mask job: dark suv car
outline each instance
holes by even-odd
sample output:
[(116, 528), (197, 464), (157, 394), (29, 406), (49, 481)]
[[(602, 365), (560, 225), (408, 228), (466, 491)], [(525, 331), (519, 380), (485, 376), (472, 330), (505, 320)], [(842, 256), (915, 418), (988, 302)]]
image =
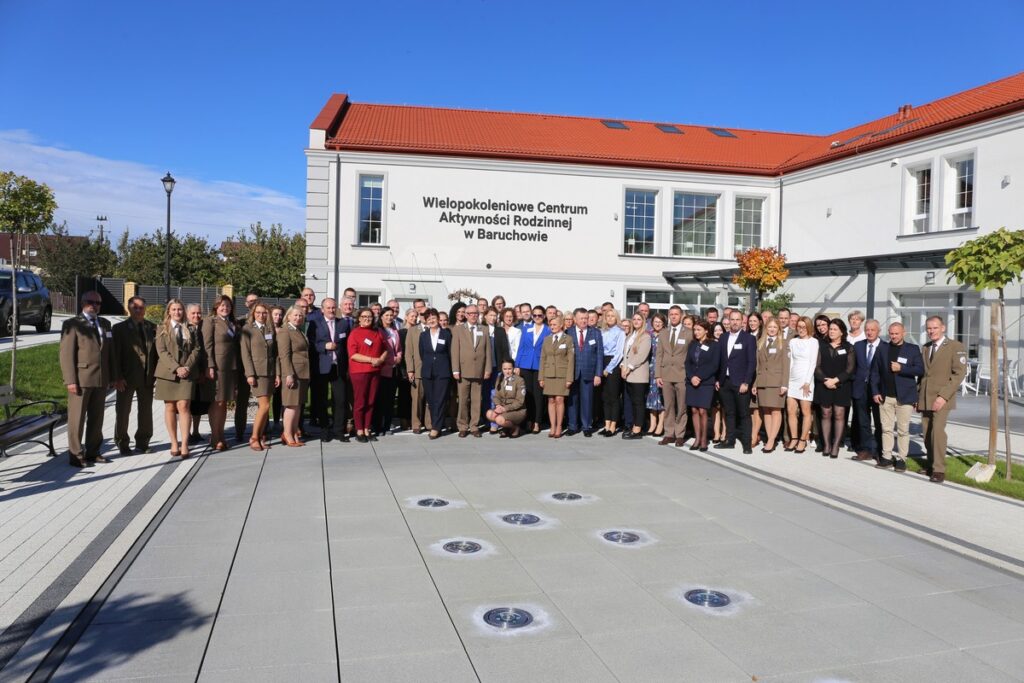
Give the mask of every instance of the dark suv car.
[[(47, 332), (51, 330), (52, 308), (49, 291), (37, 275), (27, 270), (18, 270), (17, 276), (18, 316), (20, 325), (33, 325), (38, 332)], [(11, 269), (0, 270), (0, 336), (9, 337), (14, 333), (13, 308), (11, 277)]]

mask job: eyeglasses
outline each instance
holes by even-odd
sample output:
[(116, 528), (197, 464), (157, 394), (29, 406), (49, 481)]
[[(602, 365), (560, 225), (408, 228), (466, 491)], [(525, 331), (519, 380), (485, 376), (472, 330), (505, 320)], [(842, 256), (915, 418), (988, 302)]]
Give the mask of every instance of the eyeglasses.
[(537, 318), (543, 318), (544, 316), (545, 315), (540, 313), (536, 313), (532, 315), (532, 317)]
[(364, 314), (359, 316), (358, 316), (360, 320), (365, 319), (371, 319), (374, 317), (371, 315)]

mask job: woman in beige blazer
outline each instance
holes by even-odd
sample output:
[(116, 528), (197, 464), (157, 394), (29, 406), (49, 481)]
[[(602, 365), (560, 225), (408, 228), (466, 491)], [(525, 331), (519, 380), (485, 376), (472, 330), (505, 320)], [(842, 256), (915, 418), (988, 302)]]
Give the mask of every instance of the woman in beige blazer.
[(253, 422), (253, 430), (249, 446), (256, 451), (262, 451), (270, 445), (265, 435), (273, 392), (276, 387), (280, 386), (280, 377), (278, 373), (277, 350), (275, 329), (270, 321), (269, 307), (260, 300), (253, 307), (247, 323), (242, 331), (241, 346), (241, 358), (247, 383), (250, 388), (251, 395), (257, 399), (257, 412)]
[(558, 438), (562, 437), (562, 426), (565, 410), (565, 400), (568, 395), (574, 377), (575, 367), (575, 346), (569, 336), (564, 331), (564, 316), (556, 311), (550, 319), (548, 323), (551, 334), (542, 343), (539, 374), (539, 384), (548, 401), (548, 410), (550, 425), (549, 438)]
[(758, 401), (758, 406), (762, 414), (766, 433), (766, 442), (761, 452), (770, 453), (775, 450), (782, 423), (782, 411), (784, 407), (789, 384), (790, 364), (787, 342), (783, 339), (778, 321), (772, 317), (765, 325), (765, 331), (758, 344), (756, 356), (757, 364), (754, 392)]
[(306, 317), (301, 309), (292, 306), (285, 313), (285, 324), (278, 334), (278, 354), (280, 369), (278, 373), (282, 379), (281, 397), (284, 408), (282, 442), (289, 446), (296, 447), (305, 445), (298, 435), (302, 402), (308, 390), (310, 378), (310, 364), (308, 340), (301, 329)]
[(155, 398), (165, 402), (165, 422), (170, 441), (172, 457), (188, 458), (189, 454), (188, 445), (191, 428), (190, 402), (193, 395), (194, 371), (200, 355), (196, 337), (189, 328), (185, 318), (185, 307), (179, 299), (173, 298), (166, 305), (163, 323), (158, 329), (155, 346), (158, 358), (156, 370)]
[(209, 414), (208, 418), (211, 430), (211, 442), (215, 450), (224, 451), (228, 449), (224, 436), (224, 432), (227, 410), (227, 402), (235, 399), (235, 394), (238, 371), (238, 350), (240, 330), (235, 321), (233, 299), (223, 294), (214, 304), (210, 314), (202, 323), (202, 336), (207, 358), (207, 385), (211, 389)]
[(501, 430), (500, 438), (517, 438), (520, 434), (520, 424), (525, 420), (526, 414), (525, 404), (526, 394), (525, 382), (522, 377), (514, 374), (514, 362), (506, 358), (502, 363), (501, 375), (496, 381), (494, 391), (494, 407), (487, 411), (486, 416), (488, 420), (498, 425)]
[(621, 371), (625, 384), (626, 395), (631, 404), (633, 421), (632, 430), (623, 432), (622, 439), (640, 439), (646, 410), (646, 394), (649, 385), (650, 373), (651, 338), (646, 329), (646, 321), (638, 312), (631, 317), (630, 332), (626, 335)]

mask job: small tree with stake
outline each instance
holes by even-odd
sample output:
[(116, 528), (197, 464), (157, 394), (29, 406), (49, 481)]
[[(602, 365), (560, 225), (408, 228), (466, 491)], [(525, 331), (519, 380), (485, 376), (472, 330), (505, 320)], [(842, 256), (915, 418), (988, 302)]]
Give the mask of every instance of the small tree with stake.
[(736, 259), (739, 266), (739, 272), (733, 276), (733, 283), (750, 291), (752, 296), (751, 309), (755, 310), (764, 295), (778, 290), (789, 276), (789, 271), (785, 267), (785, 255), (779, 252), (773, 247), (764, 248), (758, 247), (752, 247), (736, 255)]
[(46, 185), (8, 171), (0, 171), (0, 230), (11, 233), (12, 269), (11, 281), (12, 313), (12, 322), (10, 326), (12, 334), (12, 353), (10, 377), (10, 385), (15, 388), (18, 317), (17, 274), (20, 263), (21, 250), (25, 235), (42, 233), (53, 222), (53, 214), (57, 207), (52, 190)]
[[(1006, 345), (1004, 288), (1013, 281), (1021, 279), (1024, 268), (1024, 230), (1010, 231), (1003, 227), (996, 231), (969, 241), (947, 253), (946, 258), (949, 273), (948, 280), (955, 280), (981, 291), (995, 289), (998, 293), (998, 305), (991, 306), (991, 377), (997, 381), (1000, 340), (1003, 354), (1002, 363), (1002, 377), (1008, 377), (1008, 361)], [(974, 474), (974, 478), (984, 481), (990, 478), (995, 469), (998, 426), (998, 390), (993, 383), (990, 400), (990, 418), (988, 464), (980, 473)], [(1011, 444), (1007, 393), (1004, 389), (1004, 423), (1006, 454), (1006, 479), (1011, 479)]]

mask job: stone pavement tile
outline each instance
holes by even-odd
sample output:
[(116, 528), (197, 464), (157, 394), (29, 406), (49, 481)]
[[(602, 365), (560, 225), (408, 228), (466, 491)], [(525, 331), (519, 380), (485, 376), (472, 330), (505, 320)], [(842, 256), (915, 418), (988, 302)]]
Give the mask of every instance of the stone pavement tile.
[(403, 510), (404, 517), (416, 538), (422, 538), (438, 536), (445, 537), (453, 536), (491, 534), (491, 529), (476, 510), (469, 509), (423, 508), (410, 508)]
[(245, 573), (233, 572), (228, 581), (219, 615), (253, 614), (258, 615), (271, 612), (304, 611), (330, 608), (332, 603), (330, 577), (329, 570), (325, 567), (319, 570), (269, 573)]
[(791, 511), (787, 510), (776, 513), (781, 517), (827, 537), (838, 538), (847, 531), (858, 531), (864, 528), (866, 524), (865, 520), (850, 513), (825, 506), (821, 506), (815, 514), (808, 514), (803, 510)]
[(500, 529), (496, 526), (492, 526), (501, 542), (507, 547), (510, 553), (517, 557), (585, 553), (593, 551), (593, 547), (588, 541), (572, 531), (560, 528), (542, 529)]
[(474, 683), (478, 681), (464, 651), (461, 648), (457, 650), (375, 658), (365, 658), (340, 661), (340, 681), (346, 682), (373, 683), (395, 683), (399, 681), (416, 681), (420, 683)]
[(436, 600), (398, 605), (378, 605), (363, 607), (344, 608), (336, 610), (338, 650), (341, 660), (394, 656), (398, 654), (428, 653), (461, 649), (459, 639), (443, 604)]
[(797, 616), (802, 620), (801, 624), (841, 649), (845, 664), (860, 664), (915, 655), (922, 655), (948, 650), (949, 644), (885, 610), (892, 604), (887, 602), (884, 608), (873, 605), (853, 605), (830, 607), (800, 612)]
[(1024, 580), (1003, 586), (996, 586), (985, 588), (973, 589), (957, 592), (957, 595), (985, 608), (1017, 621), (1024, 621)]
[(345, 493), (339, 493), (327, 483), (326, 505), (327, 515), (333, 517), (356, 516), (362, 516), (374, 514), (394, 514), (401, 509), (389, 489), (384, 493), (372, 495), (352, 495)]
[(313, 542), (323, 543), (326, 539), (326, 530), (327, 524), (324, 516), (313, 516), (311, 517), (263, 517), (251, 518), (246, 521), (242, 543)]
[(149, 579), (122, 579), (114, 589), (94, 619), (93, 624), (173, 620), (180, 620), (197, 617), (212, 617), (217, 612), (224, 586), (224, 576), (184, 577)]
[(368, 569), (380, 567), (403, 566), (422, 564), (422, 560), (415, 543), (412, 538), (387, 538), (376, 541), (370, 549), (366, 542), (359, 540), (329, 541), (330, 549), (331, 566), (334, 571), (350, 569)]
[(248, 615), (218, 616), (203, 665), (203, 673), (219, 670), (283, 666), (294, 664), (335, 663), (333, 612), (329, 609), (310, 611), (262, 614), (258, 619)]
[(612, 682), (617, 680), (585, 641), (578, 639), (526, 642), (520, 644), (512, 644), (505, 647), (477, 647), (470, 651), (473, 664), (483, 683), (521, 683), (525, 681), (586, 681), (590, 683)]
[(457, 558), (450, 562), (444, 561), (432, 562), (430, 566), (431, 574), (439, 592), (446, 601), (473, 598), (483, 599), (540, 592), (540, 588), (518, 561), (512, 559), (490, 558)]
[(969, 652), (950, 651), (856, 666), (831, 668), (768, 679), (775, 683), (806, 683), (812, 681), (869, 681), (873, 683), (906, 683), (910, 681), (945, 681), (959, 683), (1010, 683), (1021, 679), (1007, 675), (973, 657)]
[[(547, 595), (539, 593), (510, 595), (492, 599), (469, 599), (447, 600), (446, 606), (466, 648), (472, 653), (482, 648), (516, 646), (542, 642), (578, 640), (579, 634)], [(534, 617), (534, 623), (522, 629), (502, 630), (487, 625), (482, 618), (489, 609), (512, 607), (528, 610)]]
[(665, 628), (678, 624), (678, 618), (641, 587), (624, 583), (618, 586), (547, 592), (549, 596), (568, 619), (577, 632), (584, 636), (603, 633)]
[(232, 575), (247, 574), (263, 574), (277, 572), (307, 571), (321, 569), (325, 571), (329, 569), (328, 550), (327, 545), (322, 541), (284, 541), (261, 543), (249, 542), (242, 538), (232, 570)]
[(586, 641), (619, 681), (642, 683), (693, 681), (709, 682), (730, 681), (750, 681), (750, 676), (693, 630), (685, 625), (677, 624), (663, 629), (600, 634), (584, 636)]
[(926, 595), (945, 590), (934, 582), (917, 576), (879, 560), (868, 560), (843, 564), (828, 565), (814, 568), (810, 570), (846, 590), (870, 602), (882, 605), (885, 601), (896, 598)]
[(717, 522), (705, 519), (698, 518), (680, 522), (661, 522), (646, 524), (645, 528), (662, 544), (687, 546), (734, 543), (742, 543), (749, 540), (739, 534), (734, 532)]
[(740, 573), (771, 572), (798, 567), (796, 563), (779, 554), (773, 552), (761, 544), (752, 543), (718, 544), (688, 547), (687, 551), (703, 563), (727, 576)]
[(315, 495), (303, 497), (289, 494), (272, 495), (261, 495), (258, 490), (248, 515), (250, 519), (266, 517), (308, 517), (323, 516), (325, 512), (325, 503), (321, 493)]
[(917, 628), (934, 635), (937, 643), (943, 641), (961, 648), (990, 644), (1009, 640), (1024, 639), (1024, 623), (1001, 615), (964, 598), (958, 593), (940, 593), (926, 596), (890, 600), (883, 604), (884, 609), (900, 617)]
[(768, 540), (758, 540), (757, 542), (774, 553), (802, 567), (809, 568), (835, 564), (841, 564), (870, 559), (860, 552), (811, 532), (801, 532), (795, 537), (779, 537)]
[(824, 537), (776, 514), (765, 510), (745, 511), (734, 515), (716, 516), (715, 521), (723, 527), (747, 539), (767, 544), (767, 542), (782, 539), (819, 539)]
[(740, 573), (728, 577), (728, 584), (752, 595), (756, 599), (779, 611), (790, 612), (846, 605), (867, 605), (867, 601), (808, 569), (797, 568), (771, 572)]
[(184, 546), (147, 546), (132, 564), (125, 577), (129, 579), (144, 579), (179, 577), (227, 576), (235, 550), (234, 544), (204, 544)]
[[(279, 683), (283, 681), (301, 681), (305, 683), (338, 683), (338, 666), (334, 663), (317, 663), (315, 664), (290, 664), (278, 667), (246, 668), (227, 670), (216, 670), (212, 671), (204, 669), (198, 680), (202, 683)], [(147, 679), (141, 683), (150, 683)]]
[(379, 567), (371, 570), (357, 569), (339, 571), (335, 570), (332, 575), (334, 599), (335, 608), (391, 605), (401, 605), (406, 603), (425, 602), (439, 599), (436, 589), (429, 573), (422, 563), (407, 566)]
[(683, 576), (699, 573), (711, 573), (709, 566), (700, 559), (687, 547), (656, 544), (642, 547), (616, 547), (600, 541), (594, 541), (606, 547), (600, 547), (599, 552), (636, 583), (663, 582), (674, 581)]
[(149, 544), (161, 546), (208, 544), (233, 544), (237, 541), (243, 527), (243, 516), (239, 515), (234, 518), (221, 518), (214, 521), (184, 520), (178, 520), (162, 523), (150, 539)]
[(829, 538), (840, 544), (853, 549), (871, 559), (878, 559), (895, 556), (924, 552), (935, 549), (934, 545), (911, 537), (897, 530), (884, 527), (873, 524), (865, 524), (862, 528), (845, 530), (841, 533), (830, 534)]
[(545, 592), (583, 588), (612, 587), (633, 584), (633, 580), (598, 552), (589, 553), (524, 557), (519, 559), (522, 566), (530, 575), (539, 587)]
[(93, 624), (75, 645), (51, 680), (70, 683), (86, 680), (105, 680), (139, 678), (156, 675), (165, 676), (190, 676), (193, 681), (199, 668), (212, 619), (195, 617), (187, 620), (149, 622), (142, 627), (137, 623)]
[(886, 558), (881, 562), (903, 570), (915, 576), (935, 583), (948, 590), (960, 590), (1010, 584), (1020, 582), (1018, 578), (954, 553), (936, 548), (924, 552)]
[(1024, 679), (1024, 640), (1017, 640), (963, 650), (968, 654), (995, 668), (1008, 675)]
[(377, 540), (383, 538), (408, 537), (410, 532), (403, 516), (396, 511), (386, 514), (358, 516), (328, 517), (328, 535), (331, 540)]
[(164, 524), (182, 521), (196, 521), (210, 523), (211, 520), (226, 519), (244, 519), (249, 507), (249, 498), (219, 499), (213, 496), (209, 497), (193, 496), (186, 490), (186, 494), (182, 496), (172, 509), (165, 520)]

